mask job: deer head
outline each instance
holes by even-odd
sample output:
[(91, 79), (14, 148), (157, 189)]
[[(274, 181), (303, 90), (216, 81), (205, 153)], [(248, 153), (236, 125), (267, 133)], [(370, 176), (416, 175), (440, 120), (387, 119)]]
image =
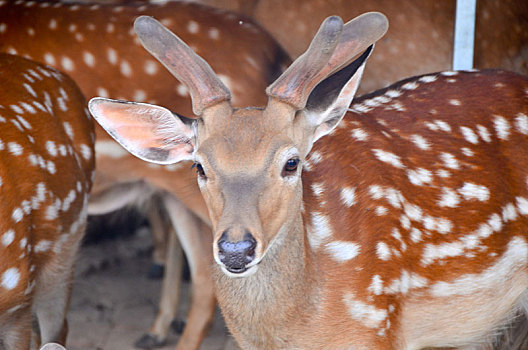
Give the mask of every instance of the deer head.
[(96, 98), (90, 101), (89, 107), (96, 120), (119, 142), (134, 155), (149, 162), (168, 164), (189, 160), (194, 161), (198, 176), (198, 183), (207, 205), (213, 226), (215, 260), (229, 277), (242, 277), (255, 273), (270, 251), (289, 234), (302, 234), (301, 208), (302, 204), (301, 168), (315, 141), (331, 132), (343, 117), (357, 89), (366, 62), (376, 41), (386, 33), (388, 25), (385, 16), (375, 12), (362, 15), (344, 25), (340, 17), (329, 17), (323, 23), (306, 52), (300, 57), (266, 90), (270, 100), (265, 108), (233, 109), (230, 104), (230, 93), (205, 61), (196, 55), (185, 43), (151, 17), (139, 17), (135, 23), (135, 29), (144, 47), (152, 54), (178, 79), (188, 87), (197, 119), (190, 125), (164, 108), (152, 105)]

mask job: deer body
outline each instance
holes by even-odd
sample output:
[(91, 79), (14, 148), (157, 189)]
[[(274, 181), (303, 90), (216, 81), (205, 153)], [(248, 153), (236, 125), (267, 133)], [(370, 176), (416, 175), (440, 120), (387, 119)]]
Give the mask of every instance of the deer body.
[[(134, 26), (144, 46), (193, 91), (193, 111), (199, 118), (191, 128), (162, 107), (96, 98), (88, 106), (99, 123), (132, 154), (153, 163), (170, 164), (189, 159), (195, 160), (198, 184), (206, 202), (213, 228), (214, 274), (218, 301), (231, 331), (243, 349), (418, 349), (430, 347), (465, 348), (488, 345), (521, 314), (525, 323), (528, 292), (528, 78), (503, 71), (447, 72), (412, 78), (357, 100), (347, 113), (373, 45), (388, 29), (384, 15), (369, 12), (345, 24), (337, 17), (326, 18), (308, 49), (266, 90), (269, 100), (265, 108), (232, 109), (228, 89), (217, 79), (206, 62), (200, 61), (184, 43), (152, 18), (139, 18)], [(171, 57), (186, 57), (185, 63)]]
[[(520, 87), (528, 87), (526, 78), (503, 72), (484, 72), (433, 74), (411, 79), (370, 95), (357, 99), (335, 132), (317, 142), (307, 159), (302, 179), (304, 214), (298, 208), (292, 230), (273, 246), (255, 274), (244, 278), (229, 278), (218, 267), (215, 275), (218, 301), (230, 327), (243, 349), (321, 349), (374, 348), (417, 349), (436, 346), (466, 346), (481, 341), (509, 321), (513, 310), (528, 298), (528, 240), (526, 228), (528, 221), (528, 182), (527, 93), (521, 94), (520, 104), (511, 104)], [(465, 98), (462, 107), (459, 92), (469, 88), (475, 96), (494, 95), (493, 109), (502, 112), (494, 117), (478, 98)], [(494, 85), (487, 84), (493, 78)]]
[(0, 75), (2, 82), (0, 89), (0, 113), (1, 145), (0, 176), (2, 180), (2, 205), (0, 209), (3, 218), (0, 224), (1, 240), (0, 331), (1, 347), (5, 349), (29, 349), (32, 315), (36, 318), (42, 342), (58, 341), (64, 342), (66, 334), (66, 311), (69, 298), (75, 256), (86, 225), (86, 208), (94, 165), (93, 141), (94, 137), (93, 125), (86, 109), (84, 97), (74, 83), (64, 75), (50, 68), (16, 56), (0, 54)]
[[(67, 4), (59, 2), (24, 2), (9, 1), (0, 3), (0, 51), (14, 53), (57, 67), (70, 75), (88, 97), (100, 95), (158, 103), (180, 114), (191, 114), (188, 89), (176, 80), (141, 47), (132, 29), (134, 19), (140, 15), (155, 16), (180, 35), (205, 57), (215, 62), (212, 67), (233, 90), (234, 103), (242, 105), (263, 104), (267, 100), (263, 90), (281, 72), (281, 66), (290, 63), (289, 58), (268, 34), (245, 18), (228, 12), (183, 2), (169, 2), (165, 4), (129, 4), (122, 6), (98, 4)], [(177, 207), (181, 217), (172, 216), (170, 226), (178, 227), (177, 233), (190, 263), (194, 294), (186, 328), (179, 345), (183, 349), (197, 349), (215, 309), (212, 282), (208, 268), (211, 262), (210, 241), (208, 214), (189, 164), (173, 166), (150, 166), (130, 155), (100, 128), (96, 128), (97, 170), (88, 213), (92, 215), (104, 214), (130, 204), (145, 203), (153, 193), (161, 193), (163, 206)], [(150, 332), (153, 342), (159, 344), (165, 341), (172, 320), (175, 316), (178, 291), (174, 288), (181, 264), (181, 254), (169, 254), (177, 260), (167, 262), (167, 270), (158, 316)], [(165, 238), (169, 227), (153, 224), (153, 232)], [(157, 222), (154, 217), (159, 207), (149, 207), (151, 223)], [(177, 240), (171, 239), (171, 251), (176, 250)]]

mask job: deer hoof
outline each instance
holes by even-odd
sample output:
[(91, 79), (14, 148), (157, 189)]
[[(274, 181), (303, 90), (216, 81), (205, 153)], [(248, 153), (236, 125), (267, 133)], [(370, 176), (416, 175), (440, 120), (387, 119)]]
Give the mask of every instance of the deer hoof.
[(177, 334), (182, 334), (186, 325), (186, 321), (180, 319), (176, 319), (172, 321), (171, 326), (172, 330)]
[(145, 349), (151, 349), (161, 347), (166, 344), (166, 340), (164, 339), (160, 339), (156, 336), (152, 334), (146, 333), (148, 334), (145, 334), (134, 344), (136, 348)]
[(160, 264), (152, 263), (147, 274), (147, 277), (150, 279), (159, 279), (163, 278), (164, 274), (165, 266)]

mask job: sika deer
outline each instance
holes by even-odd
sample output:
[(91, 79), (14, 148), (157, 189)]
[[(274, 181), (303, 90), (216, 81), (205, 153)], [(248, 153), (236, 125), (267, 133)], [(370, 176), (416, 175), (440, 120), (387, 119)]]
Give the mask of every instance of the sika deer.
[[(87, 96), (105, 95), (158, 103), (179, 113), (190, 114), (189, 94), (186, 87), (178, 82), (140, 46), (132, 30), (134, 19), (141, 14), (155, 16), (172, 30), (178, 33), (212, 64), (215, 70), (232, 90), (234, 103), (242, 105), (263, 104), (267, 100), (263, 90), (281, 73), (281, 66), (290, 62), (285, 53), (268, 34), (246, 19), (237, 15), (199, 5), (179, 2), (151, 5), (136, 4), (123, 6), (51, 3), (30, 1), (24, 2), (0, 1), (0, 50), (26, 56), (66, 71), (79, 85)], [(131, 203), (145, 202), (152, 193), (160, 193), (165, 206), (179, 207), (180, 217), (172, 215), (171, 220), (189, 260), (193, 284), (193, 297), (186, 329), (180, 341), (180, 347), (186, 350), (198, 348), (214, 310), (214, 299), (209, 267), (212, 262), (210, 247), (209, 218), (190, 165), (152, 167), (130, 155), (98, 127), (96, 145), (97, 169), (94, 187), (89, 205), (89, 213), (93, 215), (105, 213)], [(139, 344), (146, 346), (164, 343), (170, 324), (176, 313), (180, 270), (178, 240), (171, 237), (168, 242), (168, 254), (173, 260), (168, 262), (158, 316), (150, 332)], [(164, 236), (167, 229), (158, 224), (157, 208), (149, 207), (149, 219), (157, 236)]]
[(102, 126), (136, 156), (155, 163), (168, 164), (184, 160), (195, 160), (199, 184), (213, 222), (215, 269), (214, 276), (218, 300), (229, 328), (243, 349), (418, 349), (428, 347), (470, 347), (490, 343), (497, 332), (508, 326), (516, 312), (527, 313), (528, 279), (528, 78), (503, 71), (447, 72), (411, 78), (358, 100), (347, 113), (372, 45), (388, 29), (384, 15), (369, 12), (344, 25), (338, 17), (327, 18), (306, 52), (266, 90), (270, 100), (265, 108), (232, 109), (229, 91), (206, 64), (184, 43), (152, 18), (140, 17), (134, 26), (144, 46), (192, 91), (194, 112), (199, 118), (191, 128), (162, 107), (98, 98), (90, 100), (89, 109)]
[(93, 123), (86, 108), (86, 101), (77, 86), (66, 76), (51, 68), (17, 56), (0, 53), (0, 168), (0, 191), (2, 198), (0, 209), (3, 219), (0, 225), (0, 349), (15, 350), (30, 349), (32, 318), (37, 321), (37, 330), (43, 343), (54, 341), (64, 343), (67, 331), (66, 314), (70, 294), (75, 256), (84, 232), (87, 214), (86, 209), (94, 168), (94, 135)]

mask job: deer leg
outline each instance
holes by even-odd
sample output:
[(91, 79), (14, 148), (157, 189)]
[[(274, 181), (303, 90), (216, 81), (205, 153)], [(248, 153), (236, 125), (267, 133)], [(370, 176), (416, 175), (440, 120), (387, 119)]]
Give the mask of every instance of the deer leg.
[(175, 231), (171, 228), (168, 235), (167, 260), (166, 272), (163, 279), (161, 295), (159, 306), (159, 310), (152, 328), (150, 332), (138, 340), (135, 345), (140, 348), (149, 348), (162, 346), (166, 341), (170, 326), (177, 312), (180, 291), (183, 257), (180, 243)]
[(213, 318), (215, 306), (215, 298), (213, 290), (213, 283), (210, 269), (212, 262), (212, 235), (209, 228), (198, 218), (182, 205), (175, 197), (167, 194), (164, 198), (167, 211), (182, 245), (189, 262), (192, 284), (191, 304), (187, 318), (187, 324), (181, 337), (178, 344), (177, 349), (198, 349)]
[(13, 312), (9, 317), (9, 321), (5, 324), (3, 328), (0, 332), (0, 350), (30, 350), (31, 330), (31, 311), (29, 305), (23, 308)]
[(67, 234), (67, 239), (62, 242), (60, 246), (56, 245), (55, 249), (60, 249), (47, 264), (41, 272), (38, 278), (33, 307), (33, 311), (36, 316), (40, 333), (40, 337), (42, 344), (53, 342), (65, 344), (68, 328), (66, 316), (71, 294), (75, 260), (80, 242), (84, 234), (86, 225), (84, 217), (84, 223), (80, 225), (76, 232)]
[[(160, 211), (161, 209), (157, 198), (150, 201), (147, 211), (147, 215), (151, 230), (153, 241), (153, 253), (152, 257), (153, 261), (148, 273), (148, 278), (158, 279), (163, 277), (165, 267), (169, 248), (170, 250), (172, 246), (169, 241), (169, 232), (171, 229), (164, 219), (163, 215)], [(178, 250), (181, 249), (178, 241)], [(169, 243), (169, 247), (166, 247), (167, 243)]]

